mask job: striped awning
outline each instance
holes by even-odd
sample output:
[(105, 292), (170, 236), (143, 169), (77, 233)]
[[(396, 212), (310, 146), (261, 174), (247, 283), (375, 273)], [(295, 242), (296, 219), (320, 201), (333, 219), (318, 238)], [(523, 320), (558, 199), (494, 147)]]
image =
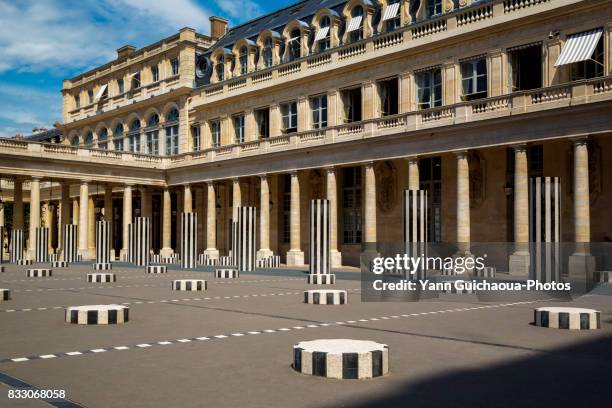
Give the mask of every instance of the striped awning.
[(555, 67), (574, 63), (587, 60), (591, 58), (603, 33), (603, 29), (599, 28), (594, 30), (579, 33), (568, 36), (565, 44), (555, 64)]
[(318, 41), (322, 40), (327, 37), (329, 31), (329, 27), (322, 27), (317, 30), (314, 41)]
[(107, 84), (105, 84), (101, 86), (95, 96), (94, 101), (97, 102), (102, 96), (107, 88)]
[(395, 18), (397, 16), (400, 4), (399, 1), (398, 3), (394, 3), (389, 5), (386, 9), (382, 20), (384, 21)]
[(356, 30), (360, 28), (363, 16), (355, 16), (357, 17), (352, 17), (349, 23), (348, 27), (346, 31), (349, 32), (355, 31)]

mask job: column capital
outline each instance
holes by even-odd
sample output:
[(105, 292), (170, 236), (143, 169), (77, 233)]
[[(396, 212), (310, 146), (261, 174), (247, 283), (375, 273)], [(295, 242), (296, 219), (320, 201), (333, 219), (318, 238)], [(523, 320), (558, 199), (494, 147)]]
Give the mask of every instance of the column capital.
[(298, 170), (296, 169), (292, 170), (290, 170), (289, 173), (293, 178), (293, 176), (297, 177), (298, 175)]
[(41, 181), (42, 179), (42, 177), (40, 176), (31, 176), (31, 180), (34, 181)]
[(511, 146), (515, 151), (515, 152), (526, 151), (527, 149), (527, 144), (525, 143), (518, 143), (520, 144), (515, 144)]
[(324, 166), (324, 170), (329, 174), (330, 173), (335, 173), (336, 169), (336, 167), (334, 166), (327, 166), (325, 168)]
[(80, 183), (80, 185), (88, 185), (90, 182), (90, 180), (81, 180)]
[(375, 166), (374, 165), (374, 161), (367, 161), (362, 164), (367, 168)]
[(410, 163), (414, 163), (418, 162), (420, 158), (418, 157), (420, 156), (416, 155), (414, 156), (410, 156), (403, 158)]
[(260, 174), (257, 176), (261, 179), (259, 180), (267, 180), (268, 178), (268, 174), (264, 174), (266, 173), (262, 174)]
[(573, 138), (571, 139), (574, 146), (585, 145), (588, 143), (588, 137), (586, 136), (581, 136), (583, 137), (579, 137)]
[(469, 150), (457, 150), (459, 151), (454, 151), (452, 152), (456, 155), (458, 159), (465, 158), (469, 152), (467, 151)]

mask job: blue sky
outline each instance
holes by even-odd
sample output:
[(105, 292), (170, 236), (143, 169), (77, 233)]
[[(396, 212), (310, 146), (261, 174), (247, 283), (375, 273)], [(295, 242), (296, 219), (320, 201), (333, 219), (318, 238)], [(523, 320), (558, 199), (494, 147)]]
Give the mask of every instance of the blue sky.
[(209, 34), (209, 15), (217, 15), (230, 19), (230, 25), (235, 25), (265, 13), (296, 2), (296, 0), (47, 0), (0, 0), (0, 136), (11, 136), (17, 133), (30, 134), (33, 127), (50, 128), (55, 121), (61, 121), (61, 94), (62, 80), (107, 62), (115, 57), (117, 48), (126, 44), (141, 47), (175, 33), (182, 27), (189, 26), (204, 34)]

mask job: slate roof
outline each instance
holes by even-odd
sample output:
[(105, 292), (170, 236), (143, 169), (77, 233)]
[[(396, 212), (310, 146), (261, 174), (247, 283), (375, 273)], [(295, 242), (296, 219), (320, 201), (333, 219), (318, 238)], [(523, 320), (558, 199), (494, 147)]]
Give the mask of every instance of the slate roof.
[(61, 136), (61, 132), (58, 128), (54, 128), (49, 130), (41, 132), (26, 136), (25, 139), (32, 141), (49, 141), (53, 139), (57, 138)]

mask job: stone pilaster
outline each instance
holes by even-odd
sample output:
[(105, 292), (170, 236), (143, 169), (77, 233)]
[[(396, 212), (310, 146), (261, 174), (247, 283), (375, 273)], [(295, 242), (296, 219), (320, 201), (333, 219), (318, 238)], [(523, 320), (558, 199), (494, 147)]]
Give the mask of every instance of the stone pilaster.
[(120, 252), (122, 257), (127, 256), (128, 248), (129, 226), (132, 222), (133, 215), (132, 214), (132, 185), (124, 185), (123, 206), (123, 227), (122, 248)]
[(238, 209), (242, 204), (241, 186), (240, 183), (239, 178), (233, 178), (232, 181), (232, 220), (237, 220)]
[(162, 248), (159, 254), (163, 257), (167, 257), (173, 254), (173, 251), (171, 247), (171, 230), (172, 226), (171, 217), (171, 197), (169, 189), (167, 187), (163, 189), (162, 198)]
[(301, 233), (300, 224), (301, 220), (300, 215), (300, 185), (299, 176), (297, 171), (293, 171), (291, 174), (291, 191), (290, 214), (290, 249), (287, 253), (287, 265), (293, 266), (304, 265), (304, 254), (301, 248)]
[(72, 222), (73, 224), (78, 226), (79, 224), (80, 211), (79, 206), (79, 198), (74, 198), (72, 201)]
[(270, 248), (270, 195), (268, 179), (267, 175), (260, 175), (260, 210), (259, 208), (260, 215), (260, 241), (259, 239), (260, 248), (257, 253), (257, 259), (274, 255)]
[(209, 258), (214, 259), (219, 259), (219, 252), (216, 246), (216, 200), (215, 187), (212, 181), (208, 181), (207, 186), (207, 247), (205, 251)]
[(327, 168), (326, 183), (326, 197), (329, 201), (330, 221), (330, 245), (331, 267), (340, 267), (342, 263), (342, 255), (338, 248), (338, 213), (336, 173), (335, 168), (331, 167)]
[(30, 259), (34, 259), (35, 255), (36, 241), (35, 229), (41, 226), (40, 213), (40, 178), (36, 177), (33, 177), (30, 183), (30, 214), (28, 246), (28, 251), (30, 255)]
[(95, 228), (96, 224), (95, 203), (94, 197), (89, 197), (87, 203), (88, 219), (87, 226), (88, 234), (88, 238), (87, 242), (89, 254), (93, 259), (95, 252), (95, 244), (96, 246), (95, 237), (96, 233)]
[(79, 206), (79, 216), (78, 239), (79, 243), (78, 248), (78, 252), (82, 257), (82, 259), (90, 259), (88, 244), (88, 231), (89, 233), (88, 223), (89, 207), (88, 209), (89, 190), (88, 181), (82, 181), (80, 185)]
[(187, 184), (184, 186), (183, 197), (183, 209), (185, 213), (191, 213), (193, 210), (193, 203), (191, 186)]
[(528, 241), (529, 243), (529, 211), (528, 188), (528, 166), (526, 145), (519, 145), (514, 147), (515, 166), (514, 171), (514, 239), (515, 247), (514, 252), (509, 259), (509, 271), (513, 274), (517, 274), (526, 275), (529, 270), (530, 259)]
[(417, 157), (408, 158), (408, 190), (419, 190), (420, 186), (419, 162)]
[(376, 250), (377, 234), (376, 193), (376, 179), (374, 169), (374, 162), (367, 162), (364, 167), (365, 176), (364, 211), (364, 242), (366, 245), (366, 251)]
[(457, 164), (457, 202), (456, 202), (457, 231), (456, 238), (460, 253), (464, 253), (469, 252), (470, 232), (470, 207), (469, 184), (469, 172), (468, 155), (467, 151), (463, 151), (459, 152), (456, 152)]

